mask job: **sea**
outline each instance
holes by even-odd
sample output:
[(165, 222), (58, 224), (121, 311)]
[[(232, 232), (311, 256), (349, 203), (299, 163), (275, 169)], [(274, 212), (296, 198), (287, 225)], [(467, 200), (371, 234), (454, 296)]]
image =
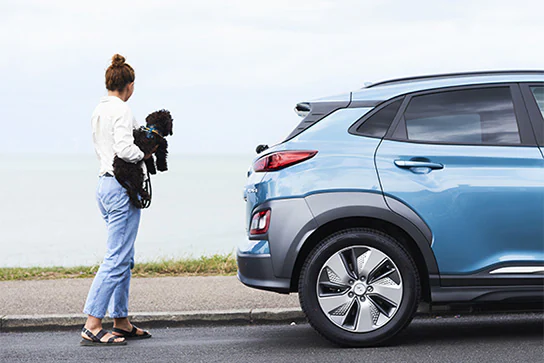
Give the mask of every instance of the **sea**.
[[(1, 156), (0, 185), (3, 189), (0, 194), (0, 267), (63, 266), (94, 265), (102, 260), (106, 247), (106, 225), (100, 214), (95, 197), (95, 192), (98, 180), (98, 162), (95, 155), (6, 155)], [(143, 210), (140, 227), (136, 243), (136, 262), (232, 253), (245, 236), (245, 204), (242, 193), (247, 171), (252, 160), (252, 155), (174, 155), (169, 155), (169, 171), (152, 176), (153, 196), (150, 208)]]

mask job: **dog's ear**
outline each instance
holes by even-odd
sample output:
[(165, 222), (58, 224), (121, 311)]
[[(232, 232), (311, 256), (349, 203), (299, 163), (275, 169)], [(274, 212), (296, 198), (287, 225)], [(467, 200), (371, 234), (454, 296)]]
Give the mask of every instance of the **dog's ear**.
[(173, 119), (170, 113), (170, 112), (165, 110), (166, 114), (165, 115), (165, 136), (169, 135), (173, 135)]
[(168, 125), (169, 135), (173, 135), (173, 121), (174, 121), (170, 113), (168, 113), (169, 119)]
[(173, 120), (171, 117), (170, 120), (169, 120), (167, 129), (168, 131), (168, 135), (173, 135)]

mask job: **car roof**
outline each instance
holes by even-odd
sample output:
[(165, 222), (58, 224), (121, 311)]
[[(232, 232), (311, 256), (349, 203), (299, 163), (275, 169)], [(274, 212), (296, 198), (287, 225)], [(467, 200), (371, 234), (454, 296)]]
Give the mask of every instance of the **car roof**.
[(544, 75), (544, 71), (540, 70), (504, 70), (502, 71), (487, 71), (471, 72), (451, 73), (428, 75), (402, 78), (387, 80), (370, 84), (362, 88), (369, 88), (386, 85), (406, 83), (414, 83), (429, 80), (436, 80), (447, 81), (453, 78), (461, 78), (480, 77), (489, 76), (496, 77), (518, 75)]
[[(394, 97), (409, 93), (440, 88), (468, 85), (519, 82), (544, 82), (544, 70), (511, 70), (509, 71), (496, 71), (474, 72), (443, 74), (430, 75), (395, 79), (375, 83), (359, 90), (353, 91), (350, 98), (351, 101), (384, 101)], [(317, 101), (325, 101), (345, 99), (349, 94), (335, 96), (324, 98)]]

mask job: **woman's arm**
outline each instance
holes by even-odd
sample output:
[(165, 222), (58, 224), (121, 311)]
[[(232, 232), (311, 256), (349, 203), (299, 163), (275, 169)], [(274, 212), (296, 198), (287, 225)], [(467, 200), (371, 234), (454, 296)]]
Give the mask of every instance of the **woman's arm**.
[(139, 147), (134, 144), (133, 129), (132, 124), (133, 116), (128, 106), (127, 109), (123, 115), (123, 116), (116, 118), (113, 123), (113, 136), (114, 140), (113, 151), (117, 156), (127, 162), (136, 163), (144, 158), (144, 154)]

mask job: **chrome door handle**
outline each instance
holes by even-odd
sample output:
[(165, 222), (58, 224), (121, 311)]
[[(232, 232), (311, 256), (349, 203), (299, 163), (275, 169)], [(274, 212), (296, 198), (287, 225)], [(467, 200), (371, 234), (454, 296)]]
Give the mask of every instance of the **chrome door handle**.
[(444, 167), (443, 164), (426, 161), (401, 160), (395, 160), (394, 163), (397, 167), (404, 168), (418, 168), (416, 167), (424, 168), (437, 169), (441, 169)]

